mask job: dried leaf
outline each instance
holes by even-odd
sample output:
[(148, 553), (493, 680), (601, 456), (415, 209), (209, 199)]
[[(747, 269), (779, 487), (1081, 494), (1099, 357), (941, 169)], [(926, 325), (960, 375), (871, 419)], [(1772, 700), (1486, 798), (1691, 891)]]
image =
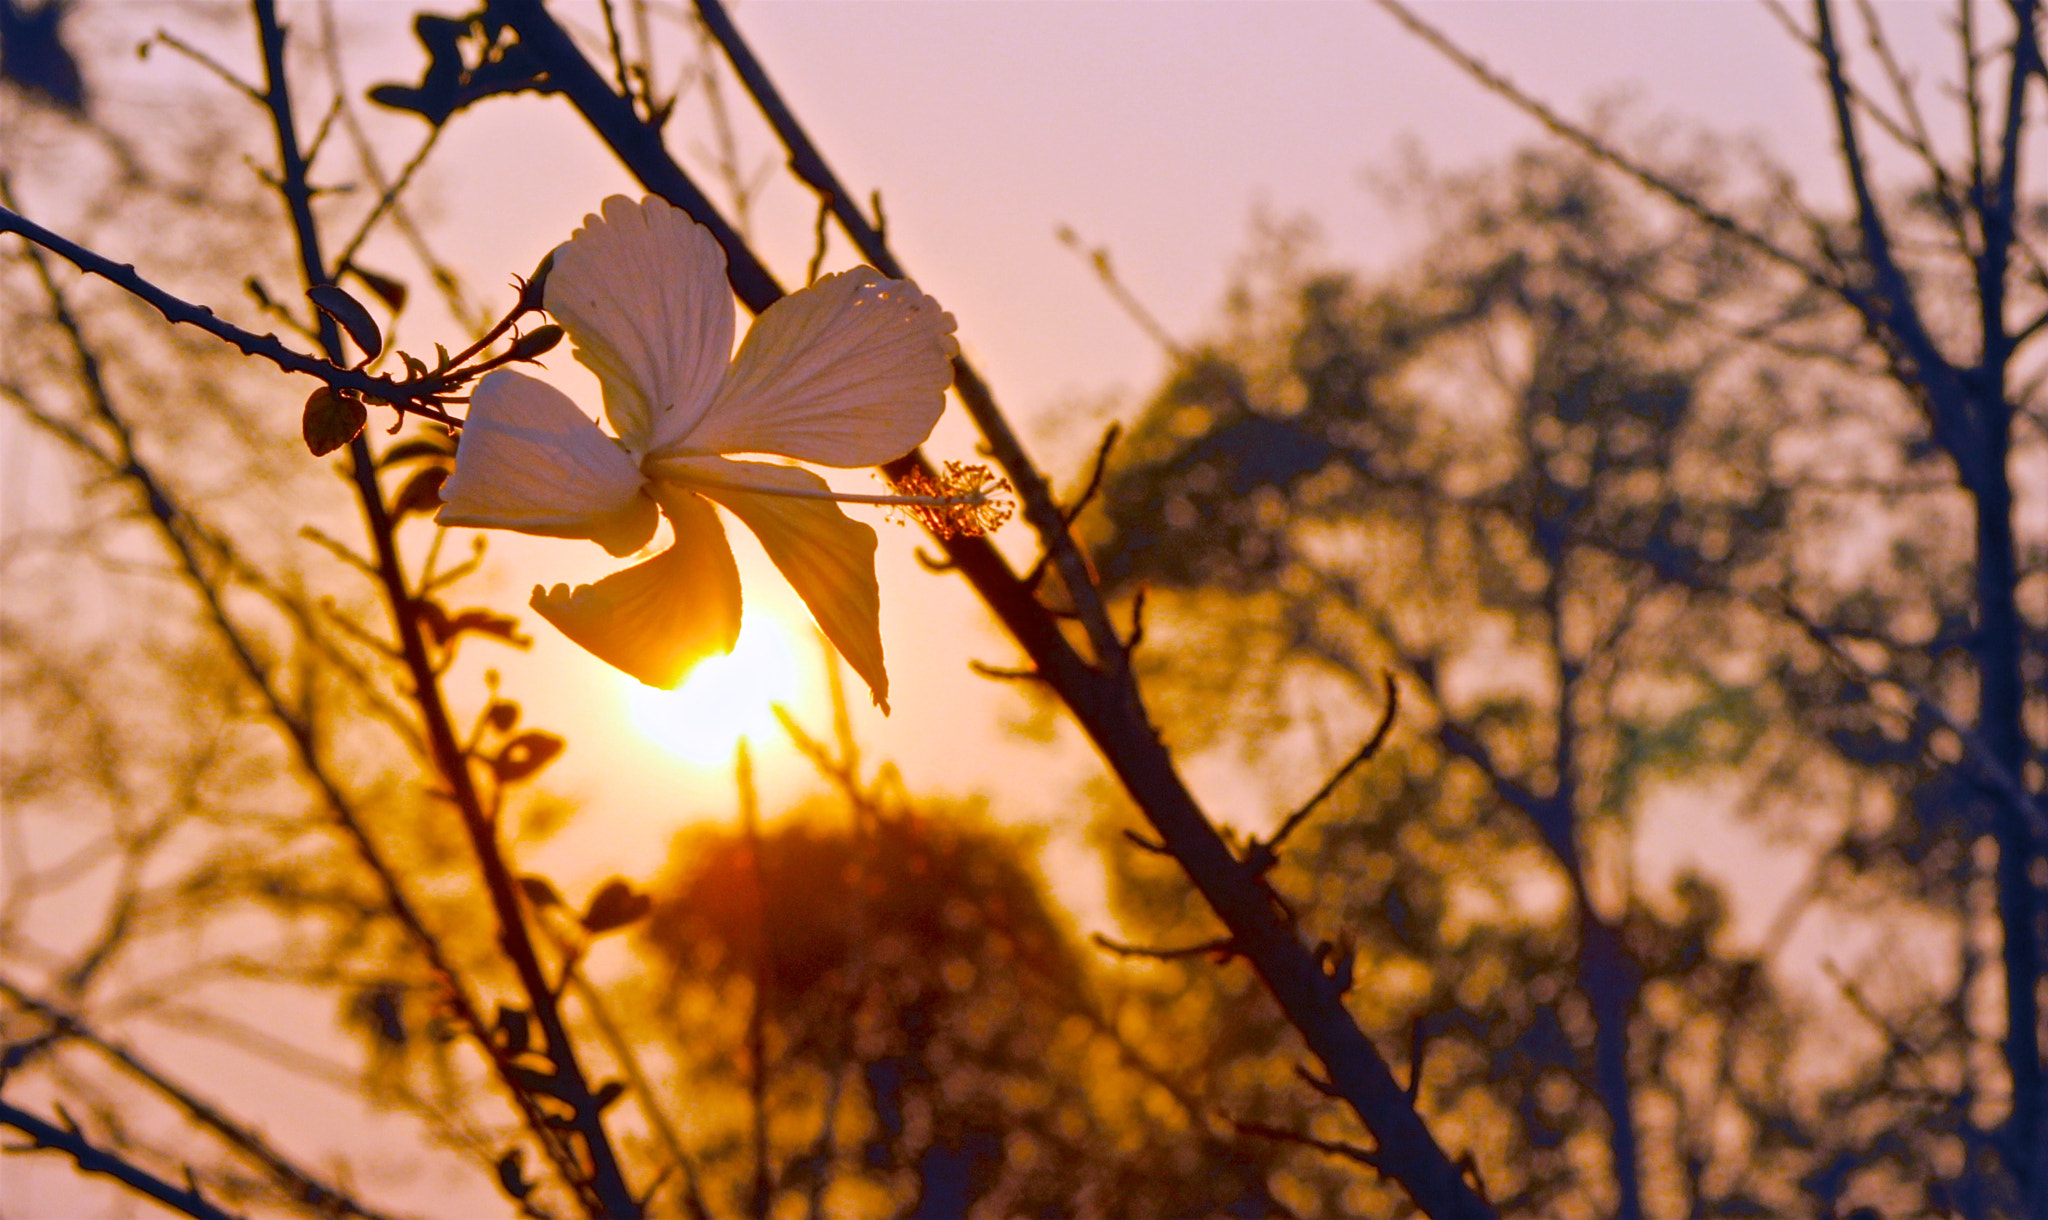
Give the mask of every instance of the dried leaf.
[(307, 291), (307, 296), (317, 308), (335, 320), (348, 334), (351, 340), (370, 358), (383, 352), (383, 339), (380, 328), (366, 307), (341, 288), (328, 284), (315, 286)]
[(435, 465), (420, 470), (406, 482), (392, 500), (391, 509), (394, 521), (412, 513), (432, 513), (441, 506), (440, 489), (451, 473), (447, 467)]
[(510, 741), (490, 763), (501, 783), (513, 783), (529, 778), (550, 763), (566, 745), (561, 738), (545, 731), (532, 730)]
[(357, 399), (340, 394), (330, 387), (324, 385), (315, 389), (306, 400), (302, 417), (302, 434), (309, 451), (316, 457), (326, 456), (348, 444), (361, 434), (367, 422), (367, 408)]
[(535, 875), (524, 875), (519, 878), (519, 884), (529, 903), (538, 909), (565, 905), (559, 894), (546, 878)]
[(531, 645), (531, 639), (517, 631), (518, 619), (478, 608), (462, 612), (447, 623), (447, 633), (444, 639), (450, 639), (467, 630), (494, 637), (512, 646), (523, 649)]
[(454, 449), (453, 439), (436, 432), (430, 432), (398, 443), (386, 450), (379, 460), (379, 466), (387, 467), (414, 460), (446, 460), (453, 457)]
[(634, 892), (624, 880), (615, 878), (602, 886), (592, 899), (581, 921), (591, 934), (600, 934), (626, 926), (644, 917), (651, 909), (651, 900), (646, 894)]
[(349, 269), (364, 286), (376, 296), (394, 313), (400, 311), (408, 299), (409, 291), (404, 283), (394, 278), (352, 264)]

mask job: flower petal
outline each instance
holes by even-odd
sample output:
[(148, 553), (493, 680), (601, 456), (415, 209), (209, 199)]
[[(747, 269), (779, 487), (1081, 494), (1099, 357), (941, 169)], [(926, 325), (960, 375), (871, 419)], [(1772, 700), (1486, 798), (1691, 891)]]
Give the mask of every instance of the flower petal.
[(557, 251), (545, 285), (545, 305), (573, 339), (576, 359), (596, 374), (603, 388), (606, 415), (627, 449), (638, 454), (686, 435), (703, 415), (732, 356), (735, 306), (725, 277), (726, 257), (710, 232), (661, 199), (651, 197), (639, 203), (614, 195)]
[[(888, 711), (888, 685), (879, 630), (879, 593), (875, 570), (876, 534), (871, 527), (848, 518), (836, 504), (826, 500), (794, 498), (777, 492), (830, 490), (824, 480), (810, 471), (794, 467), (711, 458), (672, 459), (664, 465), (687, 487), (692, 470), (713, 481), (697, 489), (737, 515), (758, 538), (767, 554), (809, 608), (817, 624), (850, 665), (865, 680), (877, 705)], [(746, 485), (771, 490), (745, 491), (737, 485)]]
[(439, 491), (443, 504), (435, 520), (442, 525), (508, 529), (536, 535), (596, 540), (614, 555), (630, 554), (648, 543), (659, 519), (653, 502), (639, 490), (645, 481), (631, 458), (565, 395), (547, 384), (517, 372), (502, 370), (490, 373), (476, 385), (458, 447), (455, 468)]
[(874, 269), (863, 267), (825, 277), (775, 303), (754, 322), (707, 412), (680, 444), (667, 451), (692, 454), (769, 453), (832, 466), (853, 467), (880, 464), (900, 456), (926, 439), (941, 414), (956, 347), (953, 318), (910, 282), (885, 279)]
[(530, 605), (560, 631), (596, 656), (647, 685), (669, 690), (679, 684), (697, 663), (712, 655), (730, 652), (738, 636), (741, 618), (741, 593), (735, 563), (715, 509), (705, 500), (688, 494), (663, 496), (663, 505), (676, 532), (673, 544), (655, 557), (572, 591), (565, 583), (546, 589), (536, 586)]

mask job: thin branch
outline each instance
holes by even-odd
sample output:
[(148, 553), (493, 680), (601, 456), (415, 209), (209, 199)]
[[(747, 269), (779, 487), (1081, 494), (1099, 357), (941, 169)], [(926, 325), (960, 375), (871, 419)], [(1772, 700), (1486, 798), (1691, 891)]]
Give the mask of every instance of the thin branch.
[(177, 1106), (186, 1116), (263, 1169), (290, 1197), (318, 1209), (366, 1220), (390, 1220), (390, 1214), (368, 1207), (344, 1191), (321, 1180), (274, 1148), (266, 1139), (228, 1116), (222, 1109), (175, 1082), (132, 1051), (98, 1034), (78, 1016), (32, 994), (0, 975), (0, 994), (46, 1021), (65, 1036), (86, 1044)]
[(266, 103), (261, 90), (240, 78), (214, 57), (163, 29), (158, 29), (147, 43), (140, 49), (145, 52), (151, 44), (162, 44), (206, 70), (259, 107)]
[(1381, 1173), (1386, 1173), (1386, 1166), (1381, 1153), (1344, 1142), (1323, 1140), (1300, 1132), (1256, 1122), (1240, 1121), (1233, 1124), (1240, 1133), (1281, 1142), (1304, 1146), (1358, 1163)]
[(1963, 748), (1963, 754), (1984, 783), (2023, 818), (2036, 842), (2048, 842), (2048, 810), (2027, 790), (2018, 776), (2004, 764), (1980, 733), (1959, 721), (1919, 686), (1898, 675), (1871, 675), (1838, 641), (1836, 634), (1809, 616), (1788, 597), (1781, 594), (1759, 594), (1758, 602), (1792, 620), (1822, 649), (1858, 681), (1868, 687), (1882, 680), (1896, 686), (1912, 700), (1917, 710), (1931, 718), (1957, 737)]
[(1321, 788), (1285, 819), (1268, 840), (1254, 841), (1246, 862), (1259, 871), (1269, 871), (1277, 861), (1278, 853), (1287, 838), (1360, 766), (1379, 752), (1395, 721), (1399, 703), (1399, 689), (1391, 669), (1382, 673), (1384, 685), (1384, 708), (1379, 722), (1354, 754), (1334, 772)]
[(748, 1212), (757, 1220), (767, 1220), (773, 1200), (768, 1128), (766, 1027), (772, 971), (767, 920), (768, 882), (759, 825), (758, 793), (754, 782), (750, 747), (743, 736), (735, 747), (734, 770), (744, 840), (749, 854), (752, 907), (756, 943), (747, 1030), (753, 1173)]
[[(113, 1178), (128, 1188), (194, 1220), (242, 1220), (234, 1214), (224, 1211), (204, 1199), (195, 1187), (176, 1187), (114, 1153), (95, 1146), (71, 1122), (59, 1127), (0, 1100), (0, 1124), (22, 1131), (33, 1141), (30, 1147), (61, 1152), (71, 1157), (82, 1172)], [(0, 1152), (20, 1152), (28, 1149), (4, 1148)]]
[(1208, 957), (1220, 962), (1244, 954), (1233, 938), (1227, 936), (1183, 947), (1165, 948), (1138, 946), (1118, 941), (1097, 932), (1090, 937), (1100, 947), (1119, 956), (1167, 961), (1201, 957)]
[(1124, 284), (1114, 270), (1108, 249), (1104, 247), (1086, 248), (1078, 232), (1063, 223), (1055, 229), (1055, 236), (1065, 245), (1087, 260), (1095, 274), (1116, 303), (1160, 349), (1175, 360), (1187, 361), (1193, 354), (1171, 334), (1137, 295)]
[(1726, 213), (1715, 208), (1665, 176), (1630, 159), (1582, 127), (1566, 119), (1465, 50), (1399, 0), (1373, 0), (1405, 28), (1455, 64), (1475, 81), (1542, 125), (1548, 131), (1599, 162), (1605, 164), (1665, 198), (1706, 225), (1723, 232), (1814, 285), (1853, 302), (1861, 297), (1851, 286), (1820, 271), (1804, 259)]
[(173, 324), (190, 324), (232, 345), (245, 354), (267, 360), (284, 371), (310, 375), (336, 388), (355, 391), (400, 409), (457, 428), (461, 422), (433, 403), (434, 398), (452, 389), (457, 382), (447, 377), (431, 377), (415, 382), (403, 382), (306, 355), (288, 347), (272, 335), (256, 335), (218, 317), (210, 308), (188, 302), (142, 278), (131, 264), (118, 264), (26, 219), (8, 207), (0, 205), (0, 233), (13, 233), (62, 257), (87, 274), (102, 278), (147, 304)]

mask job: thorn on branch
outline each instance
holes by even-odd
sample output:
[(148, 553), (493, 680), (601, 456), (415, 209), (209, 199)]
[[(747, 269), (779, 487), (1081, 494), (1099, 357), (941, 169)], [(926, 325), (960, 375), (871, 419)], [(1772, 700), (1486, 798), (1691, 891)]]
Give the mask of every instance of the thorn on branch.
[(1171, 856), (1170, 850), (1162, 843), (1146, 837), (1135, 831), (1126, 828), (1122, 833), (1125, 838), (1139, 848), (1147, 852), (1163, 856)]
[(1287, 818), (1269, 839), (1262, 841), (1254, 838), (1245, 853), (1244, 863), (1262, 878), (1277, 865), (1279, 851), (1285, 841), (1357, 768), (1377, 754), (1384, 743), (1396, 718), (1399, 701), (1399, 689), (1391, 670), (1382, 670), (1385, 702), (1381, 718), (1364, 743), (1325, 783), (1321, 788)]
[(1347, 993), (1354, 986), (1355, 976), (1356, 948), (1348, 934), (1341, 934), (1336, 942), (1320, 941), (1314, 951), (1318, 966), (1335, 985), (1339, 995)]
[(1051, 685), (1050, 680), (1042, 672), (1035, 668), (1010, 668), (994, 666), (971, 658), (968, 663), (970, 670), (977, 675), (984, 678), (1001, 681), (1030, 682)]
[(1418, 1016), (1411, 1027), (1409, 1054), (1409, 1079), (1404, 1090), (1412, 1107), (1418, 1100), (1423, 1076), (1427, 1044), (1426, 1024), (1423, 1016)]
[(1099, 444), (1088, 476), (1081, 491), (1070, 506), (1061, 509), (1061, 517), (1064, 524), (1071, 525), (1099, 492), (1104, 475), (1109, 454), (1121, 435), (1121, 425), (1113, 421), (1107, 428)]
[(1455, 1166), (1468, 1179), (1481, 1200), (1491, 1206), (1493, 1201), (1477, 1165), (1475, 1155), (1469, 1150), (1460, 1155)]
[(1314, 1090), (1326, 1097), (1343, 1101), (1343, 1094), (1333, 1082), (1298, 1064), (1295, 1069), (1297, 1077)]
[(1090, 938), (1099, 946), (1122, 957), (1139, 957), (1157, 960), (1175, 960), (1207, 956), (1220, 964), (1243, 954), (1234, 937), (1223, 937), (1193, 945), (1174, 948), (1159, 948), (1130, 945), (1097, 933)]
[(914, 549), (915, 558), (926, 571), (936, 574), (942, 574), (956, 570), (958, 565), (951, 560), (942, 556), (935, 556), (920, 546)]
[(1134, 652), (1143, 641), (1145, 632), (1143, 615), (1146, 605), (1147, 586), (1140, 584), (1136, 589), (1133, 597), (1131, 611), (1131, 626), (1123, 641), (1123, 648), (1126, 653)]

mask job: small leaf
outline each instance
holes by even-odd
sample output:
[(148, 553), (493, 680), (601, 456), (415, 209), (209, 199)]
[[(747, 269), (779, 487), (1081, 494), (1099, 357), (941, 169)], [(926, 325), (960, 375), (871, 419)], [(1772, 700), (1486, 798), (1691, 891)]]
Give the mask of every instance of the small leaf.
[(608, 1081), (599, 1088), (593, 1099), (596, 1110), (601, 1112), (619, 1099), (625, 1093), (625, 1087), (619, 1080)]
[(379, 460), (379, 465), (387, 468), (407, 461), (418, 460), (444, 460), (452, 457), (454, 452), (452, 440), (441, 434), (430, 432), (428, 434), (407, 439), (387, 449)]
[(337, 322), (366, 356), (373, 357), (381, 353), (383, 349), (381, 330), (367, 308), (341, 288), (330, 284), (314, 286), (307, 291), (307, 296), (317, 308)]
[(523, 734), (509, 742), (490, 763), (501, 783), (513, 783), (529, 778), (550, 763), (565, 748), (563, 739), (545, 731), (535, 730)]
[(438, 362), (435, 368), (443, 370), (449, 368), (452, 362), (450, 354), (444, 345), (437, 342), (435, 346)]
[(448, 639), (467, 630), (495, 637), (512, 646), (523, 649), (531, 645), (531, 639), (518, 632), (518, 619), (480, 609), (464, 610), (448, 623)]
[(438, 603), (426, 598), (419, 598), (413, 604), (416, 615), (426, 633), (437, 646), (445, 644), (456, 634), (456, 630), (451, 624), (446, 612)]
[(351, 264), (348, 270), (370, 291), (394, 313), (401, 311), (409, 296), (409, 291), (404, 283), (392, 277), (368, 270), (360, 266)]
[(428, 376), (430, 371), (424, 362), (409, 353), (400, 352), (399, 357), (407, 371), (408, 378), (414, 380), (422, 379)]
[(340, 394), (331, 387), (323, 385), (315, 389), (306, 401), (302, 417), (302, 435), (311, 453), (317, 457), (326, 456), (348, 444), (361, 434), (367, 422), (367, 409), (359, 400)]
[(485, 713), (486, 724), (496, 732), (503, 733), (511, 731), (517, 724), (520, 714), (519, 705), (509, 701), (499, 700), (490, 704)]
[(440, 490), (451, 472), (446, 467), (437, 465), (421, 469), (406, 482), (392, 500), (391, 510), (394, 521), (412, 513), (431, 513), (438, 510), (441, 504)]
[(565, 905), (559, 894), (547, 879), (534, 875), (524, 875), (519, 878), (519, 883), (529, 903), (538, 909)]
[(593, 897), (581, 921), (590, 934), (600, 934), (626, 926), (644, 917), (651, 909), (652, 901), (646, 894), (634, 892), (624, 880), (616, 878), (606, 883)]
[(495, 1164), (501, 1186), (509, 1196), (517, 1200), (525, 1200), (534, 1187), (526, 1178), (523, 1169), (523, 1149), (515, 1147), (505, 1153)]

